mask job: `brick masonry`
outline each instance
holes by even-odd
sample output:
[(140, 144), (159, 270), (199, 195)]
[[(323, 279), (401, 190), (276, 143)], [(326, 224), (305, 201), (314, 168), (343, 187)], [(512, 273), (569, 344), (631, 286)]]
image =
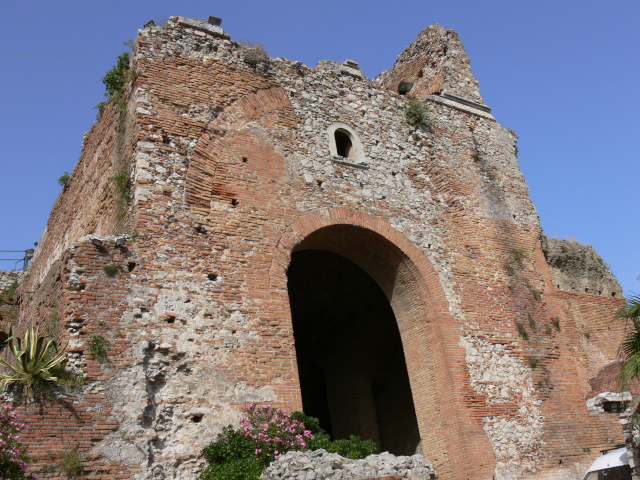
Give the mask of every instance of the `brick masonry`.
[[(128, 88), (125, 116), (112, 103), (85, 138), (82, 156), (54, 209), (21, 292), (26, 304), (21, 313), (21, 330), (34, 318), (66, 346), (72, 368), (85, 374), (85, 385), (53, 402), (18, 406), (32, 428), (26, 437), (39, 468), (51, 462), (48, 454), (79, 447), (87, 473), (125, 478), (193, 478), (204, 465), (198, 454), (226, 424), (236, 422), (245, 401), (267, 402), (293, 410), (302, 407), (287, 281), (292, 252), (310, 249), (330, 250), (356, 263), (378, 283), (393, 307), (403, 346), (423, 450), (442, 479), (578, 478), (597, 450), (623, 440), (617, 416), (588, 414), (585, 403), (602, 369), (613, 361), (625, 326), (611, 321), (612, 311), (623, 305), (620, 296), (558, 290), (542, 248), (540, 223), (517, 163), (516, 137), (497, 123), (482, 100), (467, 57), (456, 34), (439, 26), (427, 27), (401, 55), (393, 68), (370, 82), (354, 65), (323, 61), (315, 69), (284, 59), (255, 60), (255, 52), (192, 20), (173, 16), (166, 25), (138, 32), (130, 66), (138, 75)], [(413, 127), (406, 122), (404, 109), (412, 100), (395, 92), (400, 80), (415, 83), (410, 95), (429, 105), (429, 127)], [(353, 161), (330, 154), (331, 128), (342, 124), (362, 150)], [(133, 197), (124, 216), (117, 213), (118, 193), (109, 178), (122, 169), (131, 173)], [(87, 348), (97, 334), (109, 340), (108, 361), (93, 359)]]

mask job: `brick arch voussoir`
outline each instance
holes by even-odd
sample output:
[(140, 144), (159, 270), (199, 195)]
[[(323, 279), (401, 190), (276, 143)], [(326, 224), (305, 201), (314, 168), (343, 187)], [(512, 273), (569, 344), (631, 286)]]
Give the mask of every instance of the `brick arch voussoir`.
[(274, 253), (270, 274), (271, 289), (278, 291), (286, 291), (287, 277), (286, 273), (294, 250), (307, 236), (322, 228), (335, 225), (350, 225), (366, 229), (378, 234), (394, 246), (405, 257), (407, 265), (415, 278), (423, 283), (422, 287), (426, 289), (434, 304), (444, 308), (448, 316), (448, 303), (436, 272), (426, 256), (401, 233), (382, 218), (344, 207), (323, 209), (308, 213), (291, 224), (281, 236)]
[(276, 115), (278, 123), (289, 125), (296, 124), (290, 99), (282, 87), (273, 87), (258, 91), (241, 98), (225, 109), (214, 119), (207, 126), (198, 140), (191, 155), (186, 184), (185, 197), (186, 204), (192, 208), (203, 210), (208, 210), (210, 200), (207, 196), (212, 191), (215, 178), (215, 167), (217, 160), (222, 154), (226, 144), (248, 125), (270, 115)]

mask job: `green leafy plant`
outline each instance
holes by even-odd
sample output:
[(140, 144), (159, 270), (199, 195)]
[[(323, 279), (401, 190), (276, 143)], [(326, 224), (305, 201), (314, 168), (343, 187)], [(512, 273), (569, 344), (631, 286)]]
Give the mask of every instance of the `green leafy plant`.
[(10, 328), (8, 343), (8, 348), (14, 358), (14, 365), (0, 358), (0, 364), (9, 370), (9, 373), (0, 373), (0, 390), (5, 390), (10, 384), (22, 389), (22, 392), (28, 395), (30, 393), (36, 397), (40, 397), (51, 391), (59, 379), (55, 374), (55, 369), (67, 359), (64, 351), (58, 352), (56, 342), (52, 340), (45, 342), (45, 337), (40, 337), (38, 329), (34, 329), (31, 324), (26, 331), (24, 339), (14, 337)]
[(118, 196), (116, 200), (117, 208), (117, 218), (123, 218), (126, 214), (126, 207), (131, 199), (131, 180), (128, 170), (120, 169), (111, 176), (107, 181), (115, 186)]
[(527, 358), (527, 362), (529, 366), (529, 367), (534, 368), (538, 365), (539, 361), (539, 358), (534, 356), (531, 356)]
[(530, 327), (532, 330), (536, 330), (537, 329), (537, 325), (535, 320), (532, 314), (528, 312), (527, 317), (528, 323)]
[(482, 159), (480, 155), (476, 152), (471, 155), (472, 159), (476, 162), (480, 162)]
[(404, 111), (407, 123), (412, 126), (417, 128), (423, 126), (429, 126), (428, 116), (429, 110), (427, 106), (423, 102), (415, 100), (405, 106)]
[(71, 175), (69, 172), (65, 171), (64, 174), (57, 179), (58, 184), (64, 188), (70, 180), (71, 176)]
[(283, 410), (273, 408), (268, 405), (260, 406), (250, 403), (243, 409), (246, 416), (241, 419), (239, 430), (229, 426), (225, 427), (214, 442), (205, 448), (202, 453), (204, 457), (210, 464), (200, 476), (200, 480), (257, 480), (266, 466), (280, 455), (291, 450), (309, 450), (322, 448), (349, 458), (363, 458), (377, 450), (375, 442), (364, 440), (352, 435), (349, 439), (332, 441), (327, 433), (322, 430), (317, 419), (298, 412), (290, 414)]
[[(616, 318), (631, 321), (631, 329), (625, 336), (618, 350), (618, 356), (622, 363), (621, 370), (619, 376), (619, 387), (621, 391), (627, 389), (629, 383), (640, 378), (640, 295), (635, 295), (627, 298), (625, 306), (616, 313)], [(640, 406), (636, 407), (636, 413), (638, 413)]]
[(527, 330), (526, 329), (525, 325), (517, 321), (515, 322), (518, 335), (525, 340), (529, 340), (529, 334)]
[(560, 325), (560, 318), (558, 317), (553, 317), (551, 320), (552, 324), (556, 330), (556, 331), (560, 331), (561, 330)]
[(74, 477), (81, 476), (84, 472), (84, 468), (82, 463), (83, 459), (81, 455), (78, 452), (78, 445), (72, 449), (64, 451), (56, 455), (60, 460), (58, 465), (59, 469), (69, 477)]
[(525, 250), (518, 248), (512, 248), (510, 251), (511, 257), (517, 262), (519, 262), (526, 258), (526, 254)]
[(16, 280), (10, 286), (3, 291), (3, 292), (6, 296), (7, 300), (11, 303), (13, 303), (19, 284)]
[(591, 333), (589, 331), (585, 331), (584, 333), (584, 337), (587, 339), (591, 339), (590, 338)]
[(538, 290), (533, 287), (532, 285), (528, 284), (527, 283), (527, 287), (530, 291), (534, 300), (536, 301), (540, 301), (542, 297), (542, 293)]
[(100, 361), (105, 361), (107, 358), (108, 350), (111, 343), (101, 335), (92, 335), (90, 341), (88, 345), (88, 350), (91, 355), (95, 358)]
[(504, 266), (506, 274), (512, 277), (515, 273), (515, 269), (512, 264), (512, 262), (506, 262)]
[(119, 271), (124, 268), (121, 264), (117, 263), (113, 263), (103, 266), (103, 270), (107, 276), (112, 277), (114, 277), (118, 272)]
[(545, 334), (549, 335), (551, 334), (553, 330), (551, 326), (547, 326), (545, 329)]
[(100, 102), (95, 107), (98, 111), (97, 119), (100, 118), (110, 99), (121, 95), (127, 80), (125, 73), (129, 68), (129, 64), (130, 56), (129, 51), (125, 51), (124, 53), (117, 57), (116, 65), (113, 66), (105, 75), (102, 79), (102, 81), (105, 86), (106, 91), (104, 95), (107, 97), (107, 100)]

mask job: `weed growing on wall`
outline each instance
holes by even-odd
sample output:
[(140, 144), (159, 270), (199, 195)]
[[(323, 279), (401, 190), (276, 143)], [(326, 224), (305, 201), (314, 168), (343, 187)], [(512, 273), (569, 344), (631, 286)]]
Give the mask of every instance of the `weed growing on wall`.
[(92, 335), (88, 346), (88, 350), (91, 355), (95, 358), (100, 361), (104, 361), (107, 359), (108, 349), (110, 345), (109, 341), (100, 335)]
[(80, 476), (84, 473), (84, 468), (82, 462), (83, 459), (77, 450), (78, 446), (74, 448), (66, 451), (64, 451), (57, 455), (60, 459), (59, 466), (58, 464), (59, 469), (69, 477), (75, 477)]
[(241, 39), (239, 43), (243, 46), (241, 53), (241, 57), (245, 63), (254, 69), (261, 67), (268, 67), (269, 59), (268, 55), (262, 43), (250, 40), (251, 39)]
[(4, 404), (0, 409), (0, 478), (8, 480), (17, 479), (38, 479), (35, 475), (26, 473), (29, 459), (27, 455), (27, 447), (22, 444), (21, 439), (21, 432), (27, 428), (27, 425), (19, 420), (17, 415), (12, 406), (8, 404)]
[(553, 317), (551, 320), (553, 325), (557, 331), (560, 331), (560, 318), (558, 317)]
[(417, 128), (420, 127), (428, 127), (429, 125), (428, 117), (429, 109), (422, 101), (415, 100), (405, 106), (404, 111), (406, 118), (407, 123), (412, 126)]
[(525, 340), (529, 340), (529, 334), (527, 330), (526, 329), (525, 325), (517, 321), (515, 322), (517, 331), (519, 336)]
[(100, 118), (109, 100), (121, 95), (127, 80), (125, 76), (125, 73), (129, 68), (130, 53), (126, 51), (117, 58), (116, 65), (106, 73), (102, 80), (106, 90), (105, 94), (106, 100), (98, 103), (95, 108), (98, 110), (97, 118)]
[(118, 272), (119, 271), (124, 268), (121, 264), (115, 263), (110, 264), (103, 267), (103, 270), (108, 277), (114, 277)]
[(20, 284), (16, 281), (14, 281), (10, 286), (6, 288), (3, 292), (7, 299), (9, 303), (13, 303), (15, 298), (15, 295)]
[(126, 214), (126, 209), (127, 205), (131, 199), (131, 182), (128, 170), (121, 169), (112, 175), (107, 181), (115, 186), (117, 197), (116, 201), (117, 207), (117, 218), (123, 218)]
[(65, 171), (63, 175), (58, 178), (57, 181), (60, 186), (64, 188), (68, 183), (71, 177), (70, 173), (66, 171)]

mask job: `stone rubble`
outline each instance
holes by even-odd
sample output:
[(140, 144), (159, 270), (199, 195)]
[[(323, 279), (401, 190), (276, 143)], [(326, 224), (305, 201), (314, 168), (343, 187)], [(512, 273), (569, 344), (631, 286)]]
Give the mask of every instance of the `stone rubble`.
[(421, 480), (434, 480), (438, 478), (432, 464), (419, 454), (411, 456), (396, 456), (386, 452), (369, 456), (361, 460), (353, 460), (345, 458), (335, 453), (329, 453), (321, 449), (316, 451), (304, 452), (292, 451), (282, 455), (267, 468), (260, 478), (262, 480), (343, 480), (388, 477), (392, 477), (398, 480), (402, 479)]

